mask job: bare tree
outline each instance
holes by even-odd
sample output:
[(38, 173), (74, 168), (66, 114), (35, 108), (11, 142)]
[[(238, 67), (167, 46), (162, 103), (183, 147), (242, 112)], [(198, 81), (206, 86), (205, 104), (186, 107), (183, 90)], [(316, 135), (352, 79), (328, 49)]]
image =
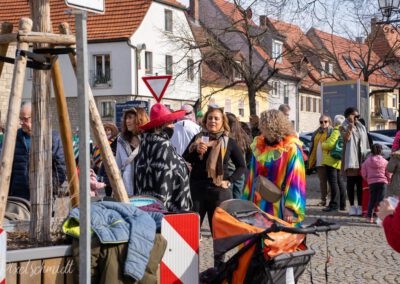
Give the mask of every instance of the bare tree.
[[(191, 25), (195, 38), (182, 31), (166, 35), (169, 40), (175, 43), (180, 50), (185, 50), (187, 54), (196, 49), (200, 49), (203, 57), (177, 73), (175, 77), (179, 77), (187, 72), (187, 68), (192, 68), (205, 64), (221, 76), (214, 77), (216, 81), (223, 82), (223, 86), (209, 95), (237, 86), (242, 86), (246, 88), (249, 101), (250, 115), (256, 114), (256, 96), (258, 92), (270, 88), (268, 83), (273, 76), (287, 76), (301, 81), (302, 75), (298, 67), (293, 65), (287, 58), (294, 51), (287, 49), (273, 50), (272, 41), (277, 35), (284, 42), (285, 38), (272, 32), (268, 26), (262, 21), (270, 16), (279, 18), (284, 10), (294, 18), (301, 18), (300, 13), (316, 14), (317, 6), (324, 4), (320, 1), (313, 1), (299, 0), (295, 1), (277, 0), (254, 0), (250, 1), (236, 0), (230, 2), (226, 1), (221, 10), (211, 14), (200, 16), (200, 19), (190, 18)], [(205, 0), (199, 5), (206, 5), (213, 0)], [(254, 20), (258, 15), (260, 19), (260, 24), (256, 24)], [(253, 11), (261, 11), (257, 16)], [(193, 17), (196, 13), (191, 13)]]

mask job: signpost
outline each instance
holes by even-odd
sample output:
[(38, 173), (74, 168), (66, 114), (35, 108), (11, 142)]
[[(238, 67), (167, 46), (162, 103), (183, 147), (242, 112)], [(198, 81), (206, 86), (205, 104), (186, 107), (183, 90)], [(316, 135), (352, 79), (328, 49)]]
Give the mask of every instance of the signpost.
[(79, 126), (79, 157), (80, 179), (79, 187), (80, 189), (80, 220), (79, 257), (79, 283), (90, 283), (91, 277), (91, 244), (90, 221), (90, 187), (89, 182), (90, 172), (89, 142), (90, 140), (89, 135), (90, 131), (89, 124), (89, 102), (88, 98), (89, 94), (88, 79), (87, 38), (87, 11), (91, 11), (97, 13), (104, 13), (104, 0), (66, 0), (66, 4), (74, 8), (78, 9), (75, 13), (76, 38), (77, 44), (77, 80), (78, 94), (79, 116), (80, 123)]
[(105, 5), (104, 0), (66, 0), (65, 2), (67, 6), (78, 9), (83, 10), (89, 11), (91, 12), (104, 14), (105, 10)]
[(160, 102), (173, 76), (169, 75), (165, 75), (163, 76), (154, 76), (142, 77), (143, 80), (146, 85), (158, 103)]
[(134, 100), (132, 101), (128, 101), (124, 103), (119, 103), (115, 105), (115, 109), (116, 117), (115, 122), (118, 128), (121, 130), (122, 126), (121, 121), (122, 123), (122, 120), (123, 112), (128, 109), (133, 108), (137, 108), (139, 107), (145, 109), (148, 114), (149, 112), (149, 102), (145, 101), (138, 100)]

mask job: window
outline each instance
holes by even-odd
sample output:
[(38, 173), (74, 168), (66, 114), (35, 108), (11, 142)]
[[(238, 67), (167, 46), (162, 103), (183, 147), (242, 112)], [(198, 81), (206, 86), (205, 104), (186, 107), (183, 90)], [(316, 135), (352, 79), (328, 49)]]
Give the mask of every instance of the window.
[(393, 108), (397, 109), (397, 100), (396, 96), (393, 96), (392, 99), (392, 104)]
[(224, 110), (226, 112), (231, 112), (231, 100), (229, 99), (225, 99), (225, 103)]
[(148, 74), (152, 74), (153, 72), (153, 65), (152, 52), (150, 52), (146, 51), (145, 54), (145, 73)]
[(355, 72), (356, 70), (353, 64), (353, 63), (349, 57), (345, 56), (343, 56), (343, 58), (352, 71)]
[(240, 116), (244, 117), (244, 100), (239, 100), (238, 105), (238, 112)]
[(100, 104), (100, 112), (101, 118), (113, 119), (114, 118), (115, 102), (113, 101), (101, 101)]
[(166, 9), (164, 12), (165, 12), (165, 31), (172, 32), (173, 30), (173, 15), (171, 10)]
[(382, 70), (382, 71), (386, 77), (391, 78), (392, 78), (392, 74), (388, 72), (388, 70), (384, 67), (380, 69)]
[(188, 59), (187, 62), (187, 80), (192, 81), (194, 80), (194, 63), (193, 59)]
[(328, 63), (328, 72), (327, 70), (328, 74), (332, 75), (333, 73), (333, 64), (332, 63)]
[(165, 73), (171, 75), (173, 74), (173, 57), (169, 55), (166, 55), (165, 60), (165, 71), (166, 69)]
[(317, 113), (321, 113), (320, 109), (321, 103), (321, 101), (318, 97), (317, 100), (317, 107), (316, 111)]
[(325, 61), (321, 61), (321, 72), (320, 72), (323, 77), (325, 74), (326, 66), (326, 62)]
[(360, 69), (364, 69), (365, 67), (364, 63), (360, 60), (358, 59), (354, 60), (356, 61), (360, 68)]
[(279, 97), (279, 82), (276, 81), (272, 83), (272, 88), (273, 86), (272, 92), (272, 96), (277, 97)]
[(311, 111), (316, 112), (317, 112), (317, 99), (315, 98), (313, 98), (313, 110)]
[(103, 54), (101, 55), (94, 55), (94, 72), (92, 80), (94, 86), (111, 86), (111, 77), (110, 58), (110, 54)]
[(377, 123), (375, 127), (377, 131), (378, 130), (383, 130), (384, 128), (384, 124), (378, 123)]
[(282, 57), (283, 43), (279, 41), (275, 41), (274, 39), (272, 46), (272, 58), (277, 60), (276, 61), (279, 63), (282, 63)]
[(306, 100), (306, 111), (309, 112), (311, 111), (311, 107), (312, 99), (311, 97), (307, 97)]
[(301, 103), (301, 106), (300, 107), (301, 111), (305, 111), (305, 99), (307, 99), (303, 96), (301, 96), (301, 101), (300, 99)]
[(284, 100), (284, 104), (289, 104), (289, 88), (288, 84), (284, 84), (283, 87)]
[[(243, 78), (242, 73), (238, 71), (234, 66), (233, 69), (233, 80), (242, 80)], [(240, 66), (241, 66), (241, 62), (239, 61), (235, 61), (236, 64)]]
[(260, 106), (258, 101), (256, 101), (256, 114), (259, 115), (260, 113)]

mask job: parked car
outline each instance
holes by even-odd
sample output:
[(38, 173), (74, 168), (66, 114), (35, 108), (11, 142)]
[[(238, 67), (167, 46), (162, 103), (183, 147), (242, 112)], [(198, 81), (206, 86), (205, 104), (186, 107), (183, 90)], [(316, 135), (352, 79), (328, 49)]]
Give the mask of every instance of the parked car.
[(395, 130), (397, 129), (386, 129), (384, 130), (376, 130), (370, 131), (371, 135), (373, 133), (382, 134), (391, 138), (394, 138), (397, 131)]
[(299, 138), (303, 143), (303, 151), (306, 156), (306, 159), (303, 160), (305, 160), (306, 174), (308, 175), (312, 174), (313, 170), (309, 170), (308, 167), (308, 162), (310, 153), (311, 143), (311, 136), (301, 134), (300, 133)]
[(370, 134), (372, 138), (373, 141), (376, 141), (381, 142), (388, 146), (390, 148), (391, 148), (394, 140), (394, 138), (388, 136), (383, 134), (374, 132), (370, 132)]
[(373, 143), (376, 144), (380, 144), (382, 147), (382, 156), (387, 160), (389, 160), (392, 152), (391, 149), (391, 143), (389, 148), (389, 144), (386, 142), (379, 141), (375, 140), (373, 140)]

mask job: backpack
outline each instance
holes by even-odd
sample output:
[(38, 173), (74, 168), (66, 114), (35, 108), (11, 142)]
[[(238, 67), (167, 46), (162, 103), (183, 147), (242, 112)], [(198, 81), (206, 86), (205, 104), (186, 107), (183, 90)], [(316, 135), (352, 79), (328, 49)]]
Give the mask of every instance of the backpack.
[(343, 146), (343, 139), (341, 135), (340, 135), (334, 147), (330, 152), (330, 155), (332, 158), (340, 160), (342, 158)]

